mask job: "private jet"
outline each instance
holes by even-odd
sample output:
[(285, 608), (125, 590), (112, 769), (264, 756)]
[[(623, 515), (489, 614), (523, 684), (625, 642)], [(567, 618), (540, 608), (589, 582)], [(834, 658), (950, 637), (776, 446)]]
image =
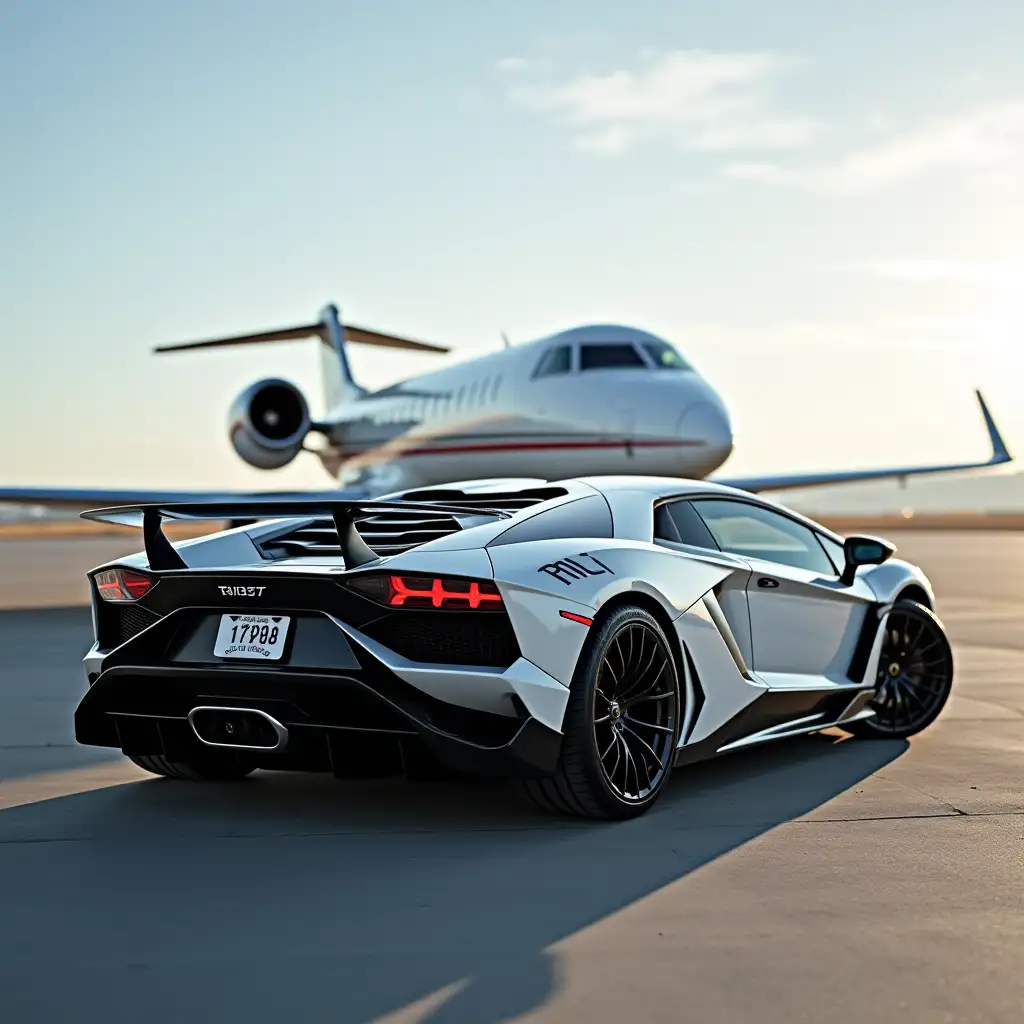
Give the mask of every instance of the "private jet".
[[(409, 379), (371, 392), (355, 382), (348, 359), (348, 343), (436, 353), (451, 351), (445, 347), (342, 323), (337, 306), (327, 304), (316, 323), (237, 336), (159, 346), (159, 354), (317, 338), (321, 344), (324, 416), (313, 421), (306, 395), (288, 380), (269, 378), (254, 382), (235, 399), (228, 416), (228, 435), (237, 455), (252, 467), (270, 471), (288, 465), (303, 452), (313, 452), (336, 482), (335, 489), (292, 496), (368, 499), (405, 490), (476, 479), (554, 479), (614, 474), (706, 479), (722, 466), (734, 448), (727, 406), (711, 384), (665, 339), (632, 327), (606, 324), (577, 327)], [(715, 482), (753, 492), (984, 468), (1012, 460), (979, 391), (977, 396), (992, 446), (990, 459), (968, 463), (716, 478)], [(239, 492), (12, 487), (0, 489), (0, 501), (71, 507), (177, 501), (233, 500)], [(263, 492), (262, 496), (287, 497), (284, 492)]]

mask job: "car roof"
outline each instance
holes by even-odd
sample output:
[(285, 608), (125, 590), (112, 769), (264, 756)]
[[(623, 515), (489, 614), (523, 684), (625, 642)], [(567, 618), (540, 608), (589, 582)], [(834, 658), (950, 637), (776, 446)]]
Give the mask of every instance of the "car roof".
[(685, 478), (633, 475), (600, 475), (575, 478), (575, 481), (592, 487), (601, 492), (607, 492), (628, 490), (649, 493), (653, 499), (660, 497), (681, 496), (692, 493), (710, 494), (746, 498), (754, 498), (755, 496), (735, 488), (706, 480), (695, 480)]
[[(812, 519), (770, 498), (711, 480), (647, 475), (618, 475), (608, 474), (549, 480), (542, 478), (490, 478), (466, 480), (441, 485), (440, 490), (457, 489), (480, 495), (495, 491), (512, 491), (543, 487), (561, 488), (566, 491), (566, 495), (549, 499), (531, 507), (518, 510), (516, 514), (527, 518), (546, 507), (561, 504), (579, 497), (584, 493), (595, 491), (610, 496), (618, 492), (643, 493), (649, 497), (652, 505), (660, 499), (695, 497), (719, 497), (740, 500), (776, 511), (808, 526), (841, 543), (841, 538), (833, 531)], [(415, 492), (403, 491), (390, 496), (400, 500), (403, 496)]]
[(650, 496), (652, 503), (664, 498), (709, 497), (729, 498), (743, 501), (772, 510), (798, 521), (840, 542), (841, 538), (831, 530), (809, 517), (765, 496), (708, 480), (696, 480), (684, 478), (645, 476), (607, 475), (575, 478), (575, 480), (559, 482), (555, 485), (565, 485), (571, 482), (581, 483), (606, 494), (622, 491), (642, 492)]

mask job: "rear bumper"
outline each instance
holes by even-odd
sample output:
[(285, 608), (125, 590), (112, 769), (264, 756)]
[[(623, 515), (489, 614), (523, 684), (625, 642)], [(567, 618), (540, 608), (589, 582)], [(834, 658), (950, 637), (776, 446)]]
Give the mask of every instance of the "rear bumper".
[(245, 751), (245, 756), (255, 767), (282, 770), (332, 771), (340, 775), (401, 772), (425, 750), (448, 768), (493, 777), (541, 777), (555, 770), (562, 736), (527, 714), (514, 717), (491, 714), (443, 702), (422, 693), (381, 667), (370, 678), (324, 672), (263, 672), (248, 670), (118, 665), (100, 672), (75, 712), (75, 732), (78, 743), (119, 748), (128, 755), (160, 754), (174, 760), (189, 760), (202, 746), (187, 718), (194, 707), (205, 705), (246, 708), (264, 712), (286, 727), (289, 739), (284, 750), (264, 753)]
[[(227, 706), (261, 711), (288, 729), (287, 749), (244, 754), (259, 767), (290, 768), (358, 772), (360, 759), (404, 762), (417, 748), (452, 768), (488, 775), (547, 775), (557, 763), (567, 687), (522, 657), (511, 622), (505, 614), (422, 610), (392, 612), (323, 576), (259, 572), (225, 575), (187, 572), (166, 574), (139, 603), (120, 607), (94, 600), (98, 644), (84, 659), (90, 687), (75, 714), (76, 738), (83, 744), (118, 747), (130, 754), (156, 754), (185, 759), (202, 745), (187, 717), (198, 706)], [(222, 615), (257, 612), (291, 617), (280, 660), (256, 663), (219, 658), (212, 653)], [(236, 590), (260, 590), (260, 598), (240, 597)]]

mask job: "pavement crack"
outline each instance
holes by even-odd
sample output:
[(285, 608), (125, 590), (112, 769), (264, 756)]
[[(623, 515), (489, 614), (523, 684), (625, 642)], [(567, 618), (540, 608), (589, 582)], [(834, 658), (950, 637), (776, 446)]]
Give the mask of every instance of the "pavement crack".
[(875, 777), (925, 797), (938, 803), (948, 808), (956, 814), (963, 815), (967, 815), (967, 812), (946, 800), (904, 782), (892, 779), (881, 773), (876, 773)]
[(936, 820), (988, 818), (1005, 817), (1024, 817), (1024, 810), (989, 811), (981, 812), (966, 812), (955, 809), (951, 813), (879, 815), (873, 816), (822, 818), (824, 817), (794, 819), (790, 824), (812, 825), (826, 823), (845, 823), (891, 821), (919, 821)]

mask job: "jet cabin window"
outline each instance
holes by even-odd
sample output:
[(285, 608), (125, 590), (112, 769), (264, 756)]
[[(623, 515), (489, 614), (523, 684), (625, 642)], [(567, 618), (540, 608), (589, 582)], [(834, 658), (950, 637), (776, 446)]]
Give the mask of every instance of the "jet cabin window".
[(582, 371), (609, 368), (644, 368), (645, 364), (639, 353), (632, 344), (624, 343), (620, 344), (585, 344), (580, 347), (580, 366)]
[(674, 347), (659, 339), (652, 340), (643, 342), (643, 347), (657, 368), (665, 370), (675, 370), (684, 371), (693, 369)]
[(814, 531), (787, 517), (758, 506), (739, 501), (706, 499), (693, 501), (694, 506), (722, 550), (743, 557), (761, 559), (815, 572), (827, 577), (835, 576), (836, 572)]
[(534, 373), (535, 377), (565, 374), (571, 370), (571, 349), (567, 346), (558, 346), (547, 351), (541, 358)]

